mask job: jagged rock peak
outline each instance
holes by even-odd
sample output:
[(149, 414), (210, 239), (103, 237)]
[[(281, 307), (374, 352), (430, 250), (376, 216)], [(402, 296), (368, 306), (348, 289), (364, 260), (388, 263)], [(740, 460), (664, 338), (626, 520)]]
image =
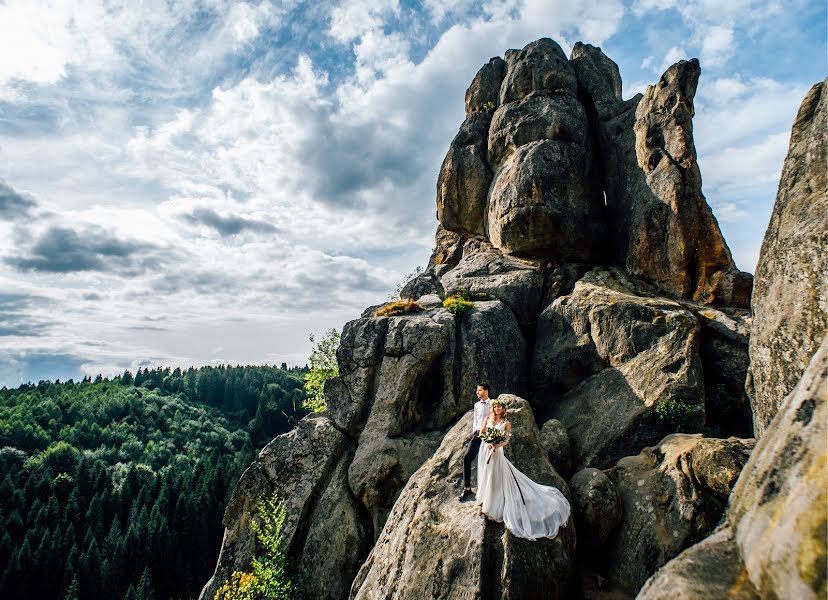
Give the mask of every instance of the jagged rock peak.
[(482, 236), (504, 254), (563, 262), (624, 266), (630, 273), (651, 280), (666, 294), (708, 304), (748, 307), (753, 278), (739, 271), (703, 193), (692, 132), (693, 102), (700, 71), (698, 60), (680, 61), (667, 70), (656, 85), (649, 86), (645, 95), (624, 102), (619, 67), (597, 47), (577, 42), (569, 60), (555, 41), (544, 37), (483, 66), (466, 93), (466, 117), (443, 162), (437, 185), (438, 220), (446, 230)]

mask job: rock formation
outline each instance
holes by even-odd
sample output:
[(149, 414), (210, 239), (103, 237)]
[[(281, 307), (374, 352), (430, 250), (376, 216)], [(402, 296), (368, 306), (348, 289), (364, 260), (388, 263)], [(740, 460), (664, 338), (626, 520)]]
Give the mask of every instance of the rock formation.
[(788, 153), (783, 168), (773, 212), (763, 243), (757, 268), (753, 307), (754, 318), (751, 332), (749, 393), (753, 411), (756, 436), (762, 436), (779, 408), (781, 400), (787, 396), (796, 384), (828, 328), (828, 256), (825, 251), (828, 241), (828, 155), (825, 139), (828, 134), (828, 79), (812, 87), (800, 107), (793, 126)]
[[(828, 204), (826, 185), (826, 116), (828, 112), (826, 81), (813, 87), (803, 102), (796, 119), (776, 201), (757, 267), (757, 289), (753, 303), (755, 315), (750, 344), (751, 359), (748, 386), (751, 391), (758, 442), (729, 499), (727, 518), (715, 535), (682, 553), (648, 580), (639, 597), (648, 600), (664, 597), (668, 589), (670, 597), (797, 598), (824, 598), (828, 592), (828, 548), (828, 445), (828, 339), (826, 332), (826, 208)], [(710, 573), (710, 578), (698, 578), (699, 573)]]
[[(555, 41), (542, 39), (485, 63), (466, 92), (466, 117), (448, 151), (438, 177), (436, 246), (426, 269), (402, 288), (401, 298), (417, 301), (422, 310), (392, 317), (376, 316), (377, 305), (344, 327), (337, 355), (339, 375), (325, 383), (326, 411), (304, 418), (296, 430), (269, 443), (238, 483), (224, 517), (227, 530), (215, 574), (201, 595), (206, 600), (234, 569), (246, 569), (255, 550), (249, 527), (258, 499), (274, 493), (286, 499), (285, 545), (300, 598), (631, 598), (655, 571), (642, 594), (653, 597), (674, 585), (688, 599), (697, 590), (729, 590), (739, 597), (786, 597), (787, 591), (819, 590), (824, 545), (815, 534), (825, 498), (817, 471), (826, 455), (816, 442), (824, 432), (824, 402), (816, 396), (819, 366), (810, 369), (753, 451), (750, 405), (742, 392), (748, 365), (751, 276), (738, 271), (702, 191), (692, 132), (698, 61), (679, 61), (642, 95), (624, 101), (618, 67), (597, 48), (577, 43), (569, 60)], [(475, 387), (484, 380), (509, 404), (515, 434), (506, 454), (534, 480), (558, 486), (573, 502), (573, 518), (556, 539), (526, 542), (484, 518), (475, 504), (456, 501)], [(805, 232), (798, 196), (814, 175), (802, 175), (783, 197), (792, 218), (782, 209), (774, 252), (790, 262), (791, 232)], [(804, 173), (818, 140), (804, 129), (825, 116), (808, 109), (791, 144), (801, 154), (785, 169)], [(779, 386), (754, 373), (754, 406), (780, 406)], [(767, 324), (771, 301), (787, 319), (790, 309), (765, 290), (753, 300), (758, 321)], [(469, 312), (453, 314), (442, 301), (460, 291), (475, 304)], [(779, 363), (786, 359), (765, 341), (750, 348)], [(719, 560), (709, 581), (694, 581), (702, 564)], [(729, 500), (728, 524), (712, 534)], [(783, 548), (784, 558), (767, 554), (771, 547)], [(747, 578), (734, 575), (731, 568), (746, 568)]]

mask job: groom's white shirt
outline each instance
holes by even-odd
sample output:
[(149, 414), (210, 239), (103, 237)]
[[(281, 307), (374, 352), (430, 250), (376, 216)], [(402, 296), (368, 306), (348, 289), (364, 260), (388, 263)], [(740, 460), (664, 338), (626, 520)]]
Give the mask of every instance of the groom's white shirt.
[(474, 406), (474, 414), (472, 427), (473, 433), (479, 432), (482, 427), (485, 420), (491, 411), (490, 400), (478, 400)]

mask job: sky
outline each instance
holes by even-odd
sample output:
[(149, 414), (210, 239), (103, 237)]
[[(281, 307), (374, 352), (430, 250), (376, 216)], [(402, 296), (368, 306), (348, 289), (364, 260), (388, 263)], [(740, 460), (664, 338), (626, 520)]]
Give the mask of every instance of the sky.
[(364, 308), (387, 300), (407, 274), (428, 262), (437, 228), (435, 193), (439, 166), (464, 117), (464, 93), (478, 69), (492, 57), (549, 36), (568, 53), (577, 40), (599, 46), (620, 66), (625, 99), (643, 91), (677, 60), (698, 57), (702, 70), (695, 106), (694, 132), (705, 193), (740, 269), (753, 272), (770, 215), (794, 117), (807, 89), (826, 77), (826, 3), (822, 0), (755, 1), (751, 0), (488, 0), (380, 0), (241, 2), (214, 0), (74, 1), (0, 0), (0, 385), (121, 373), (126, 368), (220, 364), (305, 364), (311, 348), (309, 338), (358, 317)]

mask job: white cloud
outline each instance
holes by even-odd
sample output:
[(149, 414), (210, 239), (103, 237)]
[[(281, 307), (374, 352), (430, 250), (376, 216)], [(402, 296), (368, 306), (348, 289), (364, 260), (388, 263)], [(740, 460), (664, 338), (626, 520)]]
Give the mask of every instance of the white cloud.
[(731, 56), (735, 49), (734, 36), (734, 32), (732, 28), (718, 25), (708, 28), (702, 35), (703, 39), (701, 47), (701, 62), (707, 67), (718, 67), (723, 65)]
[(391, 16), (400, 14), (399, 0), (347, 0), (332, 8), (329, 33), (333, 38), (342, 43), (347, 43), (360, 38), (367, 33), (382, 28), (385, 19)]

